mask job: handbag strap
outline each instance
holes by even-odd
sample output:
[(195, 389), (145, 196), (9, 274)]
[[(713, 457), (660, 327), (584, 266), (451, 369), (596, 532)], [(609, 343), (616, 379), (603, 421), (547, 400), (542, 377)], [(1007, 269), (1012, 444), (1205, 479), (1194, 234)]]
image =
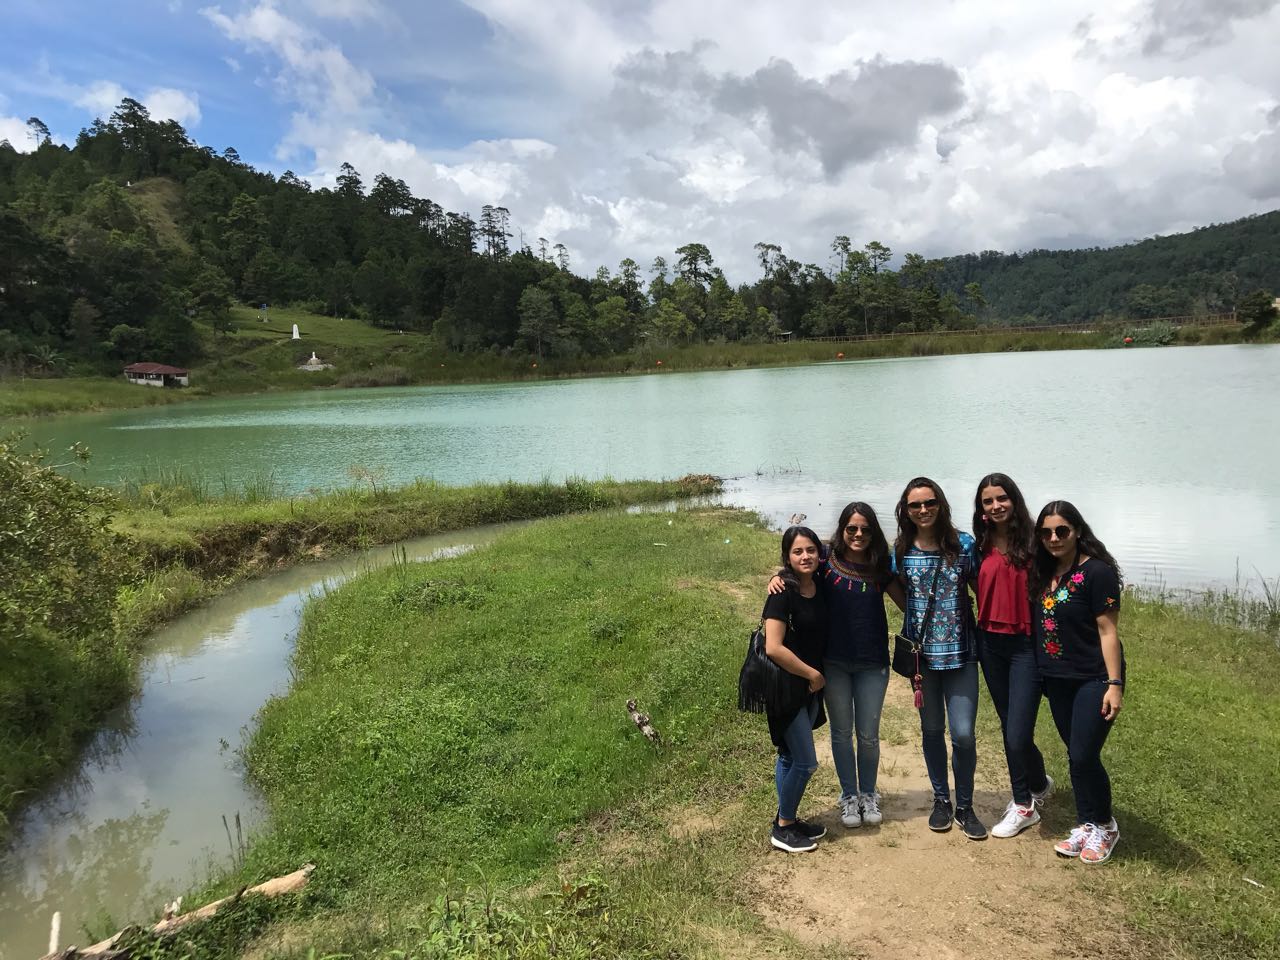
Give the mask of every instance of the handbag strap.
[(939, 555), (930, 587), (930, 593), (924, 617), (921, 623), (921, 636), (918, 642), (923, 645), (931, 624), (936, 600), (938, 579), (944, 560), (943, 556)]

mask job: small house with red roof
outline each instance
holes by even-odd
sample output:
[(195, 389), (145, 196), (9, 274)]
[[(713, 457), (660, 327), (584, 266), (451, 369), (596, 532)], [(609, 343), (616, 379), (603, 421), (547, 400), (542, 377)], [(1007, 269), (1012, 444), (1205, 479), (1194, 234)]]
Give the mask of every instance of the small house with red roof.
[(124, 374), (129, 383), (158, 387), (184, 387), (189, 385), (189, 370), (153, 362), (141, 362), (128, 365), (124, 369)]

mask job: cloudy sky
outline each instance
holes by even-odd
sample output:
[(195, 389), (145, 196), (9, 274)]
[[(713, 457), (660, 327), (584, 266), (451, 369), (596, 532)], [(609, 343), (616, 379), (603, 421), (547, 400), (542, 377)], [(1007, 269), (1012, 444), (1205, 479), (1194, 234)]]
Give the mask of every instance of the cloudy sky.
[(186, 126), (194, 139), (278, 173), (290, 168), (317, 186), (331, 184), (341, 162), (350, 161), (369, 183), (379, 170), (404, 179), (418, 195), (475, 215), (485, 202), (506, 206), (527, 243), (540, 236), (567, 244), (578, 273), (631, 256), (644, 263), (689, 241), (704, 242), (735, 282), (755, 278), (754, 242), (771, 241), (799, 260), (827, 265), (833, 235), (934, 255), (980, 250), (1115, 244), (1280, 207), (1280, 0), (1115, 0), (1111, 3), (917, 0), (906, 4), (745, 0), (136, 0), (120, 3), (6, 0), (0, 20), (0, 135), (29, 150), (26, 117), (38, 116), (64, 141), (127, 95)]

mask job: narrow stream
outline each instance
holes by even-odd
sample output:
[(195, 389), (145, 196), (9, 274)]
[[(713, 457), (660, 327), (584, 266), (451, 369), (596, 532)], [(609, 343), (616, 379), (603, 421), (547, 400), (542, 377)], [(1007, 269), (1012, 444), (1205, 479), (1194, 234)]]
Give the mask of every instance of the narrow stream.
[(410, 559), (437, 559), (489, 543), (513, 524), (477, 528), (414, 540), (323, 563), (308, 564), (244, 584), (159, 630), (151, 640), (140, 693), (108, 717), (78, 770), (21, 811), (10, 844), (0, 857), (0, 960), (34, 960), (46, 952), (52, 913), (62, 911), (62, 946), (92, 942), (84, 927), (91, 925), (94, 934), (110, 933), (125, 921), (146, 917), (197, 879), (229, 863), (236, 840), (236, 816), (244, 834), (262, 819), (262, 807), (245, 781), (235, 752), (246, 728), (265, 701), (289, 685), (289, 660), (304, 604), (309, 597), (360, 572), (387, 564), (403, 548)]

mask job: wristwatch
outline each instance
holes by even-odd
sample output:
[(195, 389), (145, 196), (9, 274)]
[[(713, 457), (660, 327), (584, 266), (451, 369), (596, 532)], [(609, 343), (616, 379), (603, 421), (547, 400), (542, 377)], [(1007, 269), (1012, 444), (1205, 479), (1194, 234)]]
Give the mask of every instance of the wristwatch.
[(1124, 681), (1121, 679), (1108, 679), (1104, 682), (1108, 685), (1119, 686), (1122, 690), (1124, 686)]

